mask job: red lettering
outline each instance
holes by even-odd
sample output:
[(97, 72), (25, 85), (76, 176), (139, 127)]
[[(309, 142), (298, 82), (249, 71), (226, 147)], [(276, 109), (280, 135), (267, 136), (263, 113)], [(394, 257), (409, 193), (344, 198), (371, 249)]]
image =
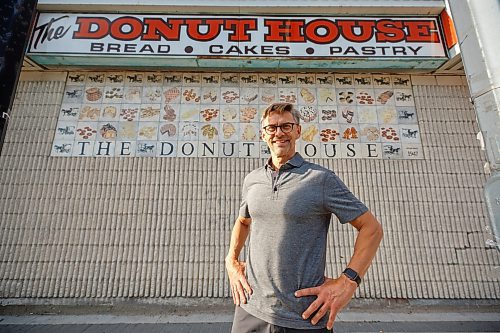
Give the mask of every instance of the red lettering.
[(144, 34), (141, 39), (151, 41), (158, 41), (162, 37), (166, 40), (172, 41), (176, 41), (180, 40), (180, 28), (185, 21), (182, 19), (169, 19), (167, 23), (164, 19), (156, 18), (145, 18), (144, 23), (146, 26), (146, 30)]
[[(337, 20), (337, 24), (342, 34), (345, 39), (351, 42), (356, 42), (360, 43), (369, 41), (373, 38), (374, 32), (375, 20)], [(355, 29), (359, 29), (361, 31), (356, 34)]]
[[(335, 23), (329, 20), (321, 19), (317, 19), (311, 21), (306, 25), (304, 30), (305, 34), (309, 40), (315, 43), (320, 44), (327, 44), (333, 42), (338, 39), (339, 35), (339, 31)], [(325, 29), (327, 33), (323, 34), (318, 34), (318, 29)]]
[[(127, 16), (125, 17), (121, 17), (112, 22), (110, 31), (113, 38), (120, 40), (124, 40), (128, 41), (136, 39), (141, 36), (143, 28), (142, 21), (134, 17)], [(123, 31), (125, 26), (130, 27), (130, 31)]]
[[(189, 37), (197, 41), (210, 41), (216, 38), (220, 34), (221, 28), (223, 21), (222, 19), (186, 19), (187, 31)], [(200, 32), (200, 26), (206, 26), (208, 30), (204, 33)]]
[(264, 36), (264, 42), (304, 42), (306, 38), (302, 35), (301, 30), (304, 25), (304, 20), (291, 20), (269, 19), (264, 19), (264, 26), (268, 27), (268, 32)]
[(248, 32), (251, 30), (257, 30), (257, 19), (226, 19), (224, 23), (224, 29), (233, 31), (229, 35), (229, 41), (242, 42), (246, 42), (251, 41), (251, 36)]
[(407, 28), (407, 34), (406, 41), (411, 42), (423, 42), (438, 43), (440, 42), (439, 35), (437, 31), (436, 26), (434, 21), (407, 21), (403, 23)]
[(75, 24), (78, 24), (78, 30), (73, 33), (73, 38), (78, 39), (100, 39), (108, 35), (109, 31), (110, 22), (107, 18), (87, 17), (78, 17)]
[(376, 37), (376, 42), (397, 42), (404, 41), (405, 37), (405, 33), (403, 29), (402, 21), (381, 20), (376, 23), (376, 30), (377, 28)]

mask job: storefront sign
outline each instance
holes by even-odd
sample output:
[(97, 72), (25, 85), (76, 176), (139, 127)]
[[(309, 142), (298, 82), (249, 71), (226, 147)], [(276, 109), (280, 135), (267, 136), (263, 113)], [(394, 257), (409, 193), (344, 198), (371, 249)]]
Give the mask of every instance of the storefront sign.
[(297, 146), (304, 157), (315, 158), (420, 159), (423, 155), (410, 75), (332, 74), (258, 73), (124, 72), (73, 72), (68, 75), (52, 149), (51, 156), (96, 157), (223, 157), (261, 158), (270, 156), (267, 146), (260, 138), (260, 118), (263, 111), (271, 102), (288, 102), (294, 104), (300, 113), (302, 133)]
[(245, 16), (162, 15), (86, 14), (41, 13), (35, 27), (29, 49), (31, 55), (51, 55), (138, 56), (142, 58), (152, 56), (173, 58), (178, 57), (206, 57), (225, 58), (229, 57), (325, 59), (366, 58), (387, 58), (406, 59), (447, 58), (437, 18), (413, 17), (347, 17)]

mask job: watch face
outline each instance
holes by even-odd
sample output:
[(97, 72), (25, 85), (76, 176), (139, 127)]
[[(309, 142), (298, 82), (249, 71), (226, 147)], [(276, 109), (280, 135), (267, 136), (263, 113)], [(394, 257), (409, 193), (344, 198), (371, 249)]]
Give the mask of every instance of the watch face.
[(358, 276), (358, 274), (353, 270), (349, 268), (348, 268), (344, 270), (344, 274), (348, 276), (350, 279), (355, 280)]
[(353, 270), (349, 268), (346, 268), (343, 272), (348, 278), (354, 281), (359, 285), (361, 281), (361, 278), (360, 278), (358, 273)]

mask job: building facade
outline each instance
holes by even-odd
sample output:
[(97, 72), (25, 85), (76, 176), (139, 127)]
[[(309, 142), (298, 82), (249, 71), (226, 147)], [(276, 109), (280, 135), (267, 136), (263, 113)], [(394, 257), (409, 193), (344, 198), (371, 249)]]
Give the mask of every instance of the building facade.
[[(268, 103), (282, 101), (297, 104), (304, 129), (298, 148), (303, 156), (336, 172), (359, 198), (368, 205), (384, 226), (385, 238), (371, 269), (355, 296), (365, 299), (472, 299), (497, 300), (500, 296), (499, 254), (490, 244), (489, 224), (482, 191), (486, 177), (483, 167), (485, 156), (477, 139), (478, 127), (458, 55), (451, 40), (443, 1), (344, 1), (342, 6), (327, 1), (288, 2), (286, 6), (275, 1), (234, 2), (216, 1), (208, 8), (200, 0), (165, 6), (159, 1), (149, 1), (139, 7), (131, 1), (97, 1), (89, 11), (87, 1), (39, 1), (39, 13), (21, 76), (0, 161), (0, 303), (5, 304), (70, 304), (118, 302), (131, 299), (162, 303), (178, 298), (224, 300), (231, 296), (223, 263), (238, 210), (242, 180), (247, 173), (263, 164), (269, 153), (259, 137), (259, 115)], [(354, 243), (355, 231), (332, 220), (329, 237), (327, 276), (339, 275), (349, 260)]]

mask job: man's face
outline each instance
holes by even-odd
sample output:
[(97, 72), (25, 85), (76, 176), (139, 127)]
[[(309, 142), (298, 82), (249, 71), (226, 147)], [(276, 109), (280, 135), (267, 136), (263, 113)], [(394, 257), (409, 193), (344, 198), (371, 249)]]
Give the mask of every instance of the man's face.
[[(262, 138), (268, 145), (271, 151), (271, 155), (274, 157), (289, 159), (293, 157), (296, 151), (296, 140), (300, 137), (301, 127), (297, 123), (289, 133), (284, 133), (279, 127), (274, 134), (269, 134), (262, 128)], [(296, 123), (293, 116), (290, 112), (284, 112), (281, 114), (276, 112), (272, 112), (262, 123), (262, 127), (269, 125), (277, 125), (279, 126), (286, 123)]]

